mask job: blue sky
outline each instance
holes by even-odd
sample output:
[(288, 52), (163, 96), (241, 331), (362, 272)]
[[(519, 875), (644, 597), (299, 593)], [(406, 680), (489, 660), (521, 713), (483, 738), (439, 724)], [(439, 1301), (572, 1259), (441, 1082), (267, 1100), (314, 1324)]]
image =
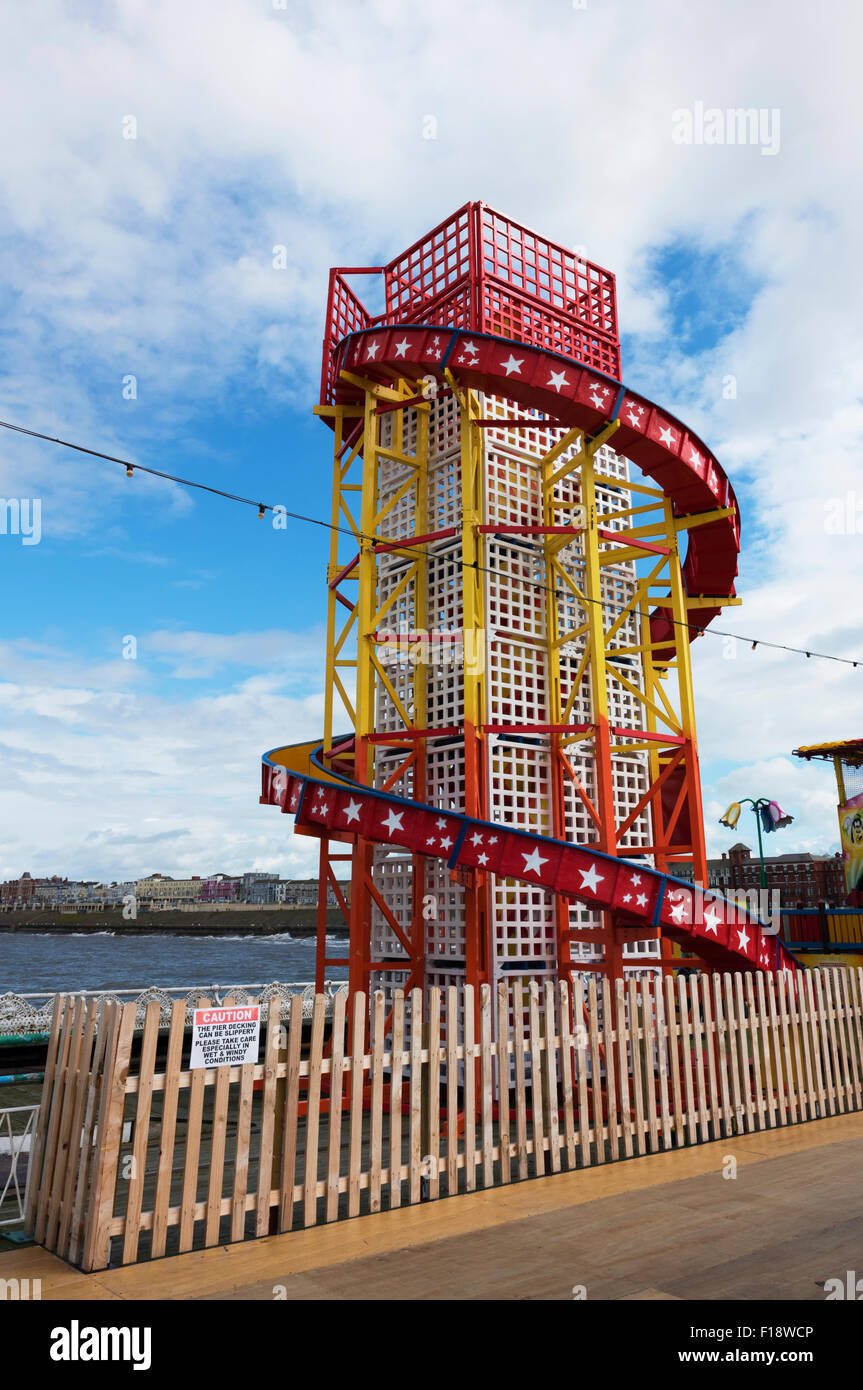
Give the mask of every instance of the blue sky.
[[(679, 4), (590, 0), (589, 6), (443, 3), (405, 18), (397, 3), (272, 6), (247, 0), (47, 5), (37, 21), (22, 6), (0, 15), (0, 99), (13, 137), (0, 152), (0, 417), (319, 517), (329, 514), (330, 434), (314, 417), (328, 266), (383, 262), (467, 199), (480, 197), (616, 272), (626, 381), (682, 416), (712, 446), (730, 474), (743, 509), (742, 608), (724, 613), (720, 627), (855, 657), (863, 653), (856, 600), (862, 535), (825, 530), (830, 499), (859, 493), (861, 314), (858, 254), (856, 16), (841, 11), (825, 29), (807, 5)], [(0, 536), (0, 583), (7, 598), (0, 623), (0, 879), (26, 870), (102, 877), (260, 868), (310, 873), (313, 850), (256, 803), (259, 752), (321, 728), (324, 531), (298, 524), (277, 532), (252, 511), (5, 432), (0, 439), (0, 495), (42, 498), (44, 535), (38, 547)], [(770, 793), (799, 817), (781, 847), (831, 851), (837, 844), (831, 775), (789, 758), (796, 744), (859, 733), (862, 673), (707, 638), (695, 645), (696, 696), (711, 850), (727, 843), (715, 819), (733, 795)], [(680, 146), (672, 141), (673, 112), (696, 103), (780, 111), (781, 148)], [(810, 58), (815, 42), (832, 76), (829, 93), (813, 89)], [(124, 636), (137, 637), (138, 660), (122, 660)], [(286, 269), (273, 268), (273, 247), (286, 247)], [(122, 397), (127, 376), (136, 377), (136, 400)], [(734, 400), (722, 396), (728, 374), (738, 383)]]

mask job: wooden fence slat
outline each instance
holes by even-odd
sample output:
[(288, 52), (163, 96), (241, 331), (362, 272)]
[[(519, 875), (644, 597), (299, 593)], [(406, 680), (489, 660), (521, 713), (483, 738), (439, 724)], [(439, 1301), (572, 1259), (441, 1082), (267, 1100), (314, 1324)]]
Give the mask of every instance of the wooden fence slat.
[(759, 971), (756, 977), (757, 1008), (761, 1038), (761, 1056), (766, 1108), (766, 1123), (772, 1129), (776, 1123), (776, 1100), (774, 1082), (774, 1068), (771, 1060), (770, 1037), (770, 1023), (765, 985), (765, 976), (763, 971)]
[(841, 1003), (838, 986), (838, 972), (836, 968), (828, 968), (826, 972), (826, 983), (829, 1002), (829, 1014), (831, 1022), (831, 1042), (836, 1063), (836, 1074), (839, 1080), (839, 1092), (841, 1099), (841, 1110), (846, 1111), (851, 1109), (850, 1076), (848, 1069), (847, 1055), (844, 1050), (844, 1039), (841, 1018)]
[(549, 1147), (552, 1173), (559, 1173), (561, 1168), (557, 1067), (557, 1031), (555, 1015), (555, 991), (552, 982), (546, 981), (544, 987), (544, 1026), (545, 1036), (544, 1067), (545, 1099), (547, 1108)]
[(709, 1134), (715, 1140), (722, 1136), (721, 1116), (721, 1095), (717, 1072), (717, 1036), (711, 999), (710, 976), (702, 975), (700, 981), (700, 997), (703, 1018), (710, 1108), (710, 1119)]
[[(615, 980), (616, 1009), (616, 1035), (621, 1119), (625, 1157), (633, 1157), (633, 1131), (632, 1112), (630, 1102), (628, 1040), (626, 1021), (626, 1005), (623, 979), (619, 978)], [(579, 1061), (579, 1076), (581, 1073), (581, 1065)]]
[[(603, 1041), (605, 1057), (606, 1094), (608, 1115), (607, 1124), (610, 1160), (615, 1161), (619, 1156), (619, 1129), (615, 1073), (614, 1040), (614, 1020), (611, 990), (608, 978), (604, 977), (602, 981), (603, 1023)], [(569, 1090), (571, 1103), (572, 1088), (570, 1080)]]
[(836, 1099), (830, 1049), (827, 1013), (824, 997), (822, 972), (820, 968), (806, 971), (810, 1009), (813, 1020), (814, 1051), (815, 1057), (816, 1073), (821, 1082), (821, 1116), (836, 1114)]
[(754, 1111), (752, 1101), (752, 1067), (750, 1029), (750, 1021), (747, 1017), (743, 991), (743, 975), (738, 971), (734, 977), (735, 1006), (736, 1012), (743, 1111), (746, 1133), (752, 1133), (755, 1127)]
[(845, 967), (836, 966), (834, 973), (834, 995), (836, 1000), (837, 1020), (837, 1030), (840, 1054), (845, 1081), (846, 1110), (850, 1112), (856, 1109), (856, 1100), (854, 1082), (854, 1072), (852, 1068), (852, 1051), (849, 1046), (848, 1031), (847, 971)]
[(838, 985), (841, 991), (842, 1005), (842, 1033), (846, 1062), (850, 1069), (848, 1098), (853, 1097), (853, 1105), (848, 1108), (859, 1109), (861, 1104), (861, 1089), (855, 1040), (853, 1000), (848, 970), (839, 971)]
[[(507, 1185), (511, 1180), (510, 1088), (510, 1067), (508, 989), (506, 979), (500, 979), (497, 986), (497, 1043), (496, 1047), (498, 1087), (500, 1182)], [(472, 1108), (475, 1113), (475, 1087), (472, 1082), (470, 1091)], [(470, 1131), (472, 1145), (475, 1151), (475, 1125)], [(470, 989), (471, 1015), (473, 1014), (473, 993)], [(466, 1154), (468, 1151), (468, 1130), (466, 1125)], [(471, 1072), (475, 1076), (475, 1066), (472, 1061)], [(466, 1037), (468, 1036), (466, 1007)], [(467, 1107), (467, 1088), (466, 1084), (466, 1111)], [(472, 1162), (475, 1167), (475, 1153)], [(472, 1028), (470, 1036), (474, 1036)]]
[(658, 1151), (658, 1129), (654, 1055), (655, 1047), (653, 1012), (650, 983), (645, 973), (640, 980), (641, 1023), (643, 1042), (642, 1058), (645, 1087), (645, 1103), (649, 1152)]
[(94, 1127), (90, 1166), (90, 1185), (81, 1222), (81, 1267), (86, 1270), (90, 1267), (87, 1261), (94, 1259), (95, 1239), (95, 1210), (98, 1200), (98, 1179), (100, 1159), (100, 1141), (105, 1129), (111, 1090), (111, 1080), (118, 1042), (122, 1006), (117, 1003), (109, 1002), (104, 1005), (102, 1021), (105, 1037), (98, 1081), (98, 1093), (94, 1102)]
[(254, 1062), (242, 1065), (237, 1100), (237, 1117), (236, 1142), (232, 1190), (230, 1239), (235, 1242), (242, 1239), (245, 1231), (246, 1209), (250, 1155), (252, 1112), (254, 1100)]
[(827, 1017), (825, 1004), (821, 969), (816, 969), (812, 972), (817, 1008), (816, 1012), (818, 1027), (819, 1045), (825, 1096), (828, 1115), (833, 1116), (836, 1112), (836, 1102), (830, 1052)]
[(779, 1029), (778, 996), (778, 983), (776, 977), (768, 977), (765, 982), (768, 1004), (773, 1074), (776, 1092), (776, 1100), (779, 1112), (779, 1122), (783, 1127), (787, 1122), (787, 1109), (784, 1067)]
[(518, 1179), (523, 1180), (528, 1177), (528, 1151), (526, 1105), (526, 1050), (528, 1043), (524, 1028), (523, 985), (519, 980), (513, 984), (513, 1035), (516, 1108), (516, 1139)]
[[(317, 1197), (324, 1032), (326, 998), (322, 993), (314, 995), (308, 1067), (303, 1194), (303, 1225), (308, 1227), (316, 1224), (318, 1203)], [(377, 1190), (378, 1210), (380, 1205), (380, 1170), (381, 1156), (380, 1133), (377, 1135)], [(384, 999), (380, 994), (380, 1048), (382, 1053), (383, 1011)], [(382, 1068), (378, 1066), (378, 1085), (382, 1089)], [(378, 999), (376, 995), (375, 1006), (376, 1017), (378, 1012)]]
[(677, 1147), (682, 1147), (685, 1143), (685, 1134), (680, 1062), (679, 1029), (677, 1019), (677, 1008), (674, 990), (674, 982), (670, 974), (663, 979), (662, 986), (665, 992), (665, 1012), (671, 1075), (671, 1100), (673, 1112), (674, 1132), (674, 1140)]
[(90, 1219), (85, 1236), (85, 1251), (83, 1267), (87, 1271), (108, 1266), (110, 1253), (110, 1227), (112, 1222), (128, 1075), (130, 1064), (132, 1039), (137, 1009), (136, 1003), (129, 1003), (122, 1007), (113, 1050), (104, 1088), (106, 1102), (104, 1113), (100, 1113), (97, 1144), (98, 1148), (91, 1201)]
[(297, 1146), (300, 1076), (300, 1059), (303, 1028), (303, 996), (294, 993), (290, 998), (286, 1060), (284, 1128), (281, 1149), (281, 1164), (279, 1202), (279, 1231), (285, 1232), (293, 1229), (294, 1209), (295, 1172), (297, 1164)]
[(588, 983), (588, 1024), (591, 1064), (591, 1094), (593, 1115), (594, 1147), (595, 1163), (600, 1164), (605, 1163), (604, 1112), (602, 1085), (602, 1060), (599, 1033), (597, 985), (596, 978), (592, 975)]
[(695, 1097), (693, 1074), (693, 1047), (690, 998), (685, 977), (679, 976), (677, 981), (678, 991), (680, 1045), (682, 1054), (686, 1113), (687, 1138), (690, 1144), (697, 1143), (697, 1107)]
[(352, 1043), (351, 1048), (349, 1152), (348, 1201), (348, 1216), (357, 1216), (360, 1208), (360, 1182), (362, 1159), (362, 1139), (366, 1012), (367, 1006), (365, 992), (357, 992), (353, 998)]
[[(209, 1247), (219, 1243), (220, 1239), (229, 1098), (231, 1069), (228, 1065), (215, 1068), (215, 1082), (212, 1105), (210, 1156), (206, 1203), (204, 1246)], [(229, 995), (222, 1002), (222, 1007), (234, 1008), (236, 1000)]]
[(83, 1235), (93, 1154), (94, 1131), (103, 1080), (102, 1072), (109, 1032), (108, 1007), (104, 1001), (99, 1001), (95, 1043), (87, 1083), (87, 1098), (82, 1130), (81, 1155), (73, 1207), (68, 1258), (71, 1264), (78, 1263)]
[(754, 974), (747, 971), (745, 983), (749, 1024), (749, 1033), (752, 1052), (752, 1075), (754, 1115), (757, 1129), (762, 1132), (765, 1128), (765, 1084), (761, 1065), (759, 1016), (754, 994)]
[(456, 985), (448, 985), (445, 991), (446, 1100), (446, 1159), (447, 1193), (451, 1195), (458, 1193), (458, 1159), (459, 1155), (458, 1116), (458, 1002)]
[(805, 997), (802, 978), (796, 977), (788, 991), (788, 1020), (792, 1043), (794, 1047), (794, 1060), (796, 1079), (796, 1092), (801, 1120), (814, 1119), (814, 1100), (810, 1086), (809, 1045), (806, 1035), (806, 1012), (802, 1002)]
[[(392, 1020), (389, 1122), (389, 1208), (394, 1209), (401, 1206), (403, 1067), (405, 1003), (403, 989), (396, 989), (393, 998)], [(332, 1099), (331, 1098), (330, 1119), (331, 1134), (333, 1121)]]
[(173, 1002), (165, 1066), (160, 1129), (158, 1171), (153, 1203), (153, 1221), (151, 1237), (151, 1258), (158, 1258), (165, 1254), (176, 1133), (180, 1075), (186, 1016), (186, 1002), (182, 999)]
[(28, 1234), (35, 1234), (34, 1230), (37, 1220), (37, 1207), (41, 1190), (41, 1170), (50, 1108), (52, 1104), (59, 1052), (62, 1045), (62, 1033), (67, 1007), (67, 996), (57, 993), (54, 998), (43, 1082), (30, 1163), (30, 1176), (25, 1215), (25, 1229)]
[(819, 970), (821, 979), (830, 1055), (833, 1086), (836, 1104), (836, 1111), (840, 1114), (844, 1112), (844, 1087), (837, 1044), (835, 1012), (832, 984), (833, 970), (822, 966)]
[(806, 1097), (807, 1089), (801, 1052), (801, 1023), (799, 1005), (799, 991), (797, 981), (797, 974), (788, 977), (788, 999), (789, 1021), (792, 1039), (799, 1115), (800, 1121), (805, 1121), (807, 1117)]
[[(329, 1119), (327, 1170), (326, 1222), (332, 1222), (338, 1217), (344, 1080), (345, 1032), (347, 995), (345, 990), (339, 988), (334, 995), (331, 1033)], [(400, 1061), (394, 1086), (398, 1101), (397, 1129), (398, 1143), (392, 1139), (391, 1169), (397, 1163), (395, 1180), (391, 1175), (390, 1205), (398, 1205), (400, 1200), (400, 1180), (399, 1175), (401, 1160), (401, 1081), (402, 1069)], [(400, 990), (395, 994), (393, 1045), (399, 1052), (403, 1043), (404, 1015), (404, 993)]]
[(535, 1177), (544, 1175), (546, 1170), (545, 1151), (545, 1132), (543, 1110), (543, 1098), (540, 1027), (538, 1002), (539, 996), (539, 986), (536, 980), (531, 980), (529, 984), (529, 1027), (531, 1070), (531, 1106)]
[(378, 988), (373, 995), (370, 1060), (370, 1128), (369, 1163), (369, 1212), (380, 1212), (382, 1195), (383, 1143), (383, 1059), (384, 1047), (385, 999), (384, 992)]
[(67, 1099), (67, 1086), (70, 1052), (74, 1045), (75, 1020), (79, 1010), (80, 1000), (70, 996), (68, 1000), (60, 1037), (60, 1051), (57, 1063), (54, 1091), (48, 1117), (48, 1125), (45, 1143), (43, 1168), (40, 1180), (40, 1198), (34, 1240), (50, 1249), (52, 1245), (50, 1232), (53, 1194), (59, 1153), (62, 1143), (61, 1126)]
[(795, 1082), (794, 1076), (787, 1002), (787, 986), (788, 976), (783, 972), (779, 975), (778, 982), (779, 1012), (781, 1025), (782, 1043), (782, 1048), (786, 1086), (788, 1112), (791, 1123), (796, 1123), (798, 1119)]
[(422, 1157), (431, 1159), (431, 1166), (428, 1180), (430, 1200), (439, 1197), (440, 1181), (440, 1113), (441, 1060), (441, 991), (439, 986), (432, 986), (429, 991), (428, 1052), (429, 1061), (427, 1074), (428, 1082), (428, 1152)]
[(126, 1195), (125, 1224), (122, 1251), (122, 1264), (134, 1262), (137, 1255), (149, 1135), (156, 1053), (161, 1010), (159, 1003), (153, 1000), (146, 1008), (141, 1048), (138, 1064), (138, 1078), (131, 1158), (131, 1168)]
[(863, 1054), (860, 1049), (863, 1044), (863, 1014), (861, 1014), (860, 979), (860, 968), (852, 968), (847, 973), (850, 1000), (849, 1023), (850, 1044), (855, 1070), (855, 1077), (859, 1076), (859, 1083), (856, 1088), (857, 1109), (863, 1108)]
[(636, 1147), (639, 1155), (644, 1155), (647, 1151), (647, 1143), (645, 1114), (643, 1032), (639, 1015), (638, 988), (636, 982), (631, 976), (628, 981), (629, 1025), (629, 1033), (632, 1063), (631, 1070), (635, 1117), (635, 1127)]
[(817, 1015), (817, 1004), (813, 984), (813, 971), (805, 970), (802, 974), (807, 1016), (814, 1076), (817, 1115), (822, 1118), (826, 1116), (826, 1095), (822, 1070), (821, 1047)]
[(761, 1097), (761, 1108), (762, 1128), (767, 1129), (775, 1125), (775, 1100), (770, 1053), (770, 1039), (769, 1016), (764, 986), (765, 974), (762, 970), (753, 974), (754, 1019), (758, 1039)]
[(662, 976), (658, 975), (651, 982), (651, 988), (656, 1054), (656, 1070), (658, 1083), (662, 1147), (668, 1150), (671, 1146), (671, 1129), (669, 1103), (668, 1029), (666, 1024), (662, 984)]
[(726, 1055), (730, 1062), (732, 1098), (733, 1104), (733, 1119), (735, 1130), (738, 1135), (744, 1133), (743, 1110), (741, 1092), (738, 1047), (738, 1028), (734, 1005), (732, 975), (726, 971), (723, 975), (723, 985), (725, 1009), (726, 1035)]
[[(465, 1190), (469, 1192), (476, 1190), (476, 1120), (477, 1116), (476, 1099), (477, 1063), (475, 1000), (474, 986), (465, 984), (464, 991), (464, 1147)], [(501, 1147), (501, 1181), (509, 1181), (505, 1171), (509, 1169)], [(506, 1039), (504, 1031), (504, 1044)]]
[(83, 1118), (93, 1052), (94, 1035), (99, 1007), (99, 1000), (92, 996), (86, 1006), (83, 1037), (75, 1072), (72, 1079), (75, 1094), (70, 1133), (70, 1143), (66, 1166), (65, 1181), (60, 1207), (60, 1215), (57, 1242), (57, 1252), (64, 1258), (68, 1249), (73, 1210), (73, 1201), (77, 1178), (83, 1164), (82, 1135)]
[(720, 973), (715, 973), (712, 978), (713, 990), (713, 1005), (717, 1067), (720, 1080), (721, 1110), (723, 1137), (730, 1137), (733, 1132), (733, 1117), (730, 1098), (729, 1071), (727, 1056), (727, 1032), (722, 999), (722, 981)]
[(274, 1147), (278, 1052), (281, 1023), (281, 999), (277, 993), (269, 1000), (264, 1057), (264, 1070), (262, 1098), (261, 1129), (255, 1213), (255, 1229), (258, 1236), (267, 1234), (270, 1227), (270, 1206), (272, 1186), (273, 1152)]
[(702, 1011), (697, 978), (693, 975), (687, 980), (690, 1003), (690, 1012), (695, 1068), (694, 1082), (697, 1111), (697, 1120), (701, 1142), (706, 1142), (709, 1138), (707, 1097), (705, 1080), (704, 1057), (705, 1047), (710, 1047), (710, 1041)]
[(576, 1134), (574, 1110), (573, 1051), (574, 1045), (572, 1031), (571, 999), (569, 986), (566, 981), (558, 981), (558, 1003), (560, 1023), (560, 1050), (561, 1098), (563, 1113), (563, 1143), (567, 1170), (572, 1170), (576, 1163)]
[[(191, 1071), (187, 1105), (186, 1135), (179, 1238), (179, 1250), (181, 1254), (191, 1248), (193, 1243), (199, 1174), (199, 1162), (206, 1076), (206, 1068), (200, 1067)], [(203, 996), (194, 1001), (194, 1008), (206, 1008), (210, 1003), (210, 998)]]
[(493, 1066), (492, 1043), (491, 996), (490, 986), (484, 982), (480, 988), (481, 1097), (482, 1157), (484, 1187), (491, 1187), (494, 1182), (493, 1141)]
[(410, 994), (410, 1079), (409, 1083), (410, 1105), (409, 1136), (409, 1204), (420, 1202), (421, 1192), (421, 1166), (422, 1162), (423, 1089), (424, 1070), (422, 1059), (423, 1025), (422, 991), (416, 987)]

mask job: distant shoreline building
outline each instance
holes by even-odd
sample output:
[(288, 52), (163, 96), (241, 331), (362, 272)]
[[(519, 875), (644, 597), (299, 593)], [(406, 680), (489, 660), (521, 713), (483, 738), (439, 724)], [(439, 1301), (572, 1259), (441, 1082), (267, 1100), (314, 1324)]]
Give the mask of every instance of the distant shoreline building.
[[(820, 856), (802, 852), (774, 856), (765, 856), (764, 863), (768, 889), (779, 891), (781, 908), (813, 908), (823, 904), (834, 907), (844, 906), (846, 899), (842, 854)], [(759, 889), (760, 885), (760, 863), (747, 845), (738, 842), (719, 858), (707, 859), (708, 887), (719, 889), (725, 894), (733, 890)], [(693, 878), (692, 863), (681, 861), (676, 868), (677, 876), (691, 882)]]
[[(238, 910), (261, 906), (318, 907), (318, 879), (284, 880), (271, 873), (251, 871), (237, 876), (216, 873), (205, 877), (197, 875), (187, 879), (175, 879), (168, 875), (156, 873), (134, 880), (104, 884), (93, 881), (81, 881), (53, 876), (49, 878), (33, 877), (29, 872), (0, 884), (0, 910), (56, 910), (60, 912), (93, 912), (110, 908), (118, 910), (133, 903), (136, 911), (159, 912), (186, 910), (198, 904), (205, 909), (209, 905)], [(338, 904), (333, 888), (328, 884), (327, 904), (334, 907)], [(344, 895), (349, 898), (350, 883), (339, 884)]]

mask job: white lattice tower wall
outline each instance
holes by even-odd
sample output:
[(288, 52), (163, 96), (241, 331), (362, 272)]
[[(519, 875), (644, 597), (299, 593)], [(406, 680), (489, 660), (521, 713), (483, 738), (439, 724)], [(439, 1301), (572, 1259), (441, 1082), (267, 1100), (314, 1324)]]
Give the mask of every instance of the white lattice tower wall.
[[(488, 537), (484, 556), (486, 698), (483, 720), (490, 724), (549, 723), (545, 583), (542, 537)], [(501, 427), (483, 429), (484, 523), (542, 525), (541, 460), (561, 434), (537, 417), (536, 428), (507, 428), (507, 420), (531, 418), (531, 412), (499, 397), (484, 397), (480, 413), (501, 420)], [(554, 980), (557, 968), (553, 896), (537, 886), (492, 877), (490, 905), (495, 977)], [(488, 818), (546, 834), (552, 833), (550, 755), (547, 736), (487, 735)], [(425, 860), (423, 893), (434, 903), (425, 925), (427, 985), (460, 983), (464, 972), (464, 894), (441, 860)], [(460, 431), (457, 402), (451, 395), (432, 405), (429, 418), (427, 531), (461, 526)], [(461, 540), (457, 537), (427, 545), (427, 629), (431, 634), (462, 633)], [(464, 753), (460, 738), (444, 737), (426, 742), (426, 800), (447, 809), (465, 809)], [(443, 660), (426, 668), (427, 727), (446, 729), (463, 725), (463, 677), (460, 659), (454, 663)], [(411, 855), (376, 847), (374, 878), (385, 902), (407, 936), (411, 930), (413, 886)], [(630, 504), (628, 462), (605, 445), (597, 456), (598, 472), (615, 478), (614, 484), (596, 482), (597, 505), (611, 529), (627, 524), (613, 515)], [(613, 757), (616, 819), (624, 821), (649, 784), (645, 753)], [(635, 588), (635, 564), (628, 561), (602, 569), (603, 619), (607, 629)], [(643, 705), (615, 679), (609, 662), (608, 701), (610, 723), (632, 729), (644, 728)], [(570, 780), (565, 783), (565, 833), (574, 843), (596, 841), (596, 828)], [(380, 525), (382, 535), (409, 543), (414, 530), (414, 493), (410, 491)], [(385, 618), (386, 629), (407, 634), (416, 631), (414, 583), (410, 581)], [(378, 604), (397, 587), (412, 558), (385, 552), (378, 557)], [(382, 912), (373, 908), (372, 949), (374, 958), (398, 959), (403, 950)], [(404, 652), (386, 671), (405, 709), (412, 710), (414, 665)], [(593, 755), (588, 741), (570, 746), (567, 754), (589, 798), (595, 797)], [(405, 483), (409, 470), (396, 461), (379, 460), (379, 501), (381, 505)], [(561, 650), (561, 703), (566, 704), (585, 639), (581, 637)], [(375, 729), (397, 733), (403, 725), (392, 699), (379, 681)], [(574, 596), (558, 586), (558, 621), (561, 632), (579, 626), (586, 616)], [(623, 949), (632, 970), (643, 970), (659, 952), (659, 942), (634, 942)], [(630, 849), (652, 843), (651, 814), (643, 812), (621, 840)], [(583, 589), (584, 569), (580, 536), (557, 557)], [(376, 785), (382, 786), (402, 760), (405, 752), (376, 750)], [(588, 681), (583, 681), (569, 721), (587, 723), (593, 719)], [(576, 507), (580, 502), (578, 472), (556, 486), (555, 500)], [(573, 928), (598, 927), (600, 916), (581, 904), (569, 909)], [(411, 454), (416, 447), (417, 414), (405, 411), (403, 449)], [(636, 645), (638, 617), (630, 616), (618, 634), (618, 645)], [(625, 669), (628, 681), (642, 688), (641, 658), (629, 657)], [(600, 948), (573, 944), (573, 963), (598, 957)], [(390, 789), (410, 799), (415, 793), (411, 771)], [(407, 975), (373, 976), (372, 987), (396, 988)], [(382, 417), (381, 445), (392, 445), (392, 416)]]

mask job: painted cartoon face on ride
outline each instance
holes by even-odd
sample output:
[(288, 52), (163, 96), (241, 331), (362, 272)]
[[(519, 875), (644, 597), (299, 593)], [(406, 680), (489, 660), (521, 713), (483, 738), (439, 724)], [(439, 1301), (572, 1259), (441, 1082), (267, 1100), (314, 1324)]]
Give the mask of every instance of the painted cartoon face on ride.
[(850, 834), (850, 839), (852, 844), (856, 846), (863, 846), (863, 817), (858, 813), (851, 819)]

